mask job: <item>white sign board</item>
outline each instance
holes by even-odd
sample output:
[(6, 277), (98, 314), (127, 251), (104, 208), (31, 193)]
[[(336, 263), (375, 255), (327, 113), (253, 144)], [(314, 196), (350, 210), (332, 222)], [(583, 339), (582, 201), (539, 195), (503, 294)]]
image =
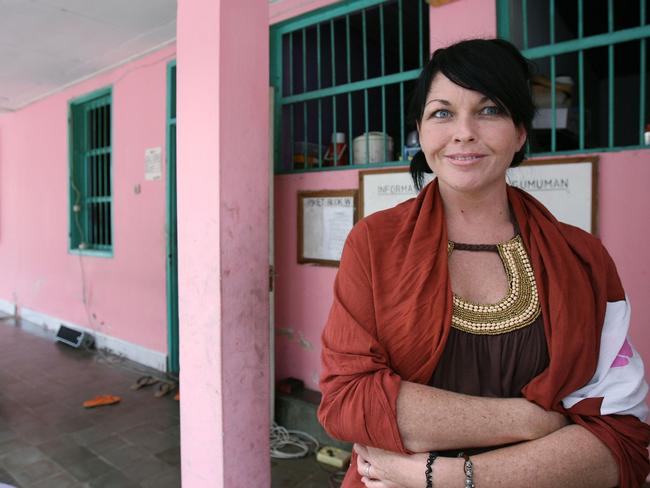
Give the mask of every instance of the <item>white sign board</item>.
[(507, 181), (511, 185), (527, 192), (537, 199), (560, 221), (579, 227), (588, 232), (594, 232), (594, 218), (596, 211), (594, 207), (594, 162), (590, 161), (562, 162), (545, 162), (541, 164), (535, 160), (507, 171)]
[(299, 249), (299, 263), (312, 262), (322, 264), (337, 264), (340, 259), (345, 241), (354, 224), (356, 209), (354, 191), (347, 191), (348, 194), (334, 195), (325, 195), (327, 192), (306, 192), (299, 194), (299, 240), (302, 244)]
[[(595, 232), (596, 198), (595, 192), (597, 172), (597, 157), (586, 157), (581, 159), (533, 160), (519, 167), (509, 169), (506, 176), (508, 183), (529, 193), (545, 205), (558, 220), (579, 227), (588, 232)], [(360, 203), (360, 217), (364, 217), (378, 211), (390, 208), (418, 195), (407, 167), (394, 169), (361, 171), (359, 175)], [(433, 179), (434, 175), (425, 173), (425, 185)]]
[[(381, 210), (390, 208), (409, 199), (417, 196), (418, 192), (415, 187), (408, 169), (404, 168), (384, 170), (373, 170), (360, 172), (360, 198), (361, 212), (360, 217), (364, 217)], [(434, 178), (434, 174), (425, 174), (424, 186)]]
[(154, 148), (149, 148), (145, 150), (145, 180), (158, 180), (162, 178), (162, 154), (161, 147)]

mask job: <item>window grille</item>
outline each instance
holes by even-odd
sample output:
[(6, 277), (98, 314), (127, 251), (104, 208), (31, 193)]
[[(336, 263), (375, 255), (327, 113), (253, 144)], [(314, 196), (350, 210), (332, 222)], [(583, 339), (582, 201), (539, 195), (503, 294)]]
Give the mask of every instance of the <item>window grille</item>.
[(112, 229), (112, 166), (111, 115), (112, 97), (110, 88), (71, 102), (69, 124), (71, 153), (70, 174), (70, 246), (72, 250), (101, 254), (111, 254), (113, 242)]
[[(274, 156), (276, 173), (338, 169), (396, 164), (409, 142), (406, 114), (408, 99), (416, 78), (429, 55), (429, 28), (427, 3), (420, 0), (358, 0), (341, 2), (335, 5), (271, 27), (271, 84), (275, 87)], [(338, 132), (341, 144), (332, 144)]]
[(568, 1), (546, 0), (498, 0), (499, 36), (510, 40), (522, 50), (523, 54), (536, 64), (539, 75), (534, 81), (532, 87), (538, 109), (531, 141), (531, 152), (538, 154), (608, 151), (642, 147), (649, 116), (647, 67), (648, 63), (647, 40), (650, 36), (650, 28), (646, 0), (574, 0)]

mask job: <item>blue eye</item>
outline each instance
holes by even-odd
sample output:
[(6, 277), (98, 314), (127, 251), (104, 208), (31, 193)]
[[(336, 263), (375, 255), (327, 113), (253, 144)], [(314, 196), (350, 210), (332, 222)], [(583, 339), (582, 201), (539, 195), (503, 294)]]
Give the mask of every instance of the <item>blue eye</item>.
[(432, 111), (431, 117), (434, 118), (447, 118), (451, 116), (451, 112), (448, 110), (444, 109), (440, 109), (433, 112)]
[(501, 109), (499, 107), (495, 106), (487, 106), (482, 109), (480, 113), (483, 115), (501, 115), (502, 113)]

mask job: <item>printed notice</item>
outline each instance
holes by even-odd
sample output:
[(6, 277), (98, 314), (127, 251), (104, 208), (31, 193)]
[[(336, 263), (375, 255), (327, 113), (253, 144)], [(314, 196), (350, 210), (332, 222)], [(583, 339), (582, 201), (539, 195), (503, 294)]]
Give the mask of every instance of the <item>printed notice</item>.
[(160, 146), (155, 148), (149, 148), (145, 150), (145, 179), (150, 181), (155, 180), (160, 180), (162, 177), (162, 151)]
[(594, 197), (592, 193), (593, 186), (592, 177), (592, 162), (573, 162), (553, 164), (535, 164), (534, 160), (530, 163), (514, 168), (510, 168), (507, 173), (507, 179), (508, 183), (529, 193), (541, 202), (560, 221), (579, 227), (588, 232), (592, 232), (593, 206)]
[(331, 197), (306, 197), (302, 199), (302, 216), (303, 242), (302, 257), (307, 260), (339, 261), (341, 256), (345, 241), (354, 224), (354, 215), (355, 211), (354, 196), (335, 196)]

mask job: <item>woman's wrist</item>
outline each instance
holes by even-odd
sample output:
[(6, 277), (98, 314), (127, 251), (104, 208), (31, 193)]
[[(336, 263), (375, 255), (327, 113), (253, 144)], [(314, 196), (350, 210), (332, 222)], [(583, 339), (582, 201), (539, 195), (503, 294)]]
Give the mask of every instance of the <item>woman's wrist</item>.
[(453, 488), (465, 486), (465, 478), (466, 480), (464, 469), (465, 460), (461, 458), (438, 457), (434, 463), (433, 476), (433, 488)]

